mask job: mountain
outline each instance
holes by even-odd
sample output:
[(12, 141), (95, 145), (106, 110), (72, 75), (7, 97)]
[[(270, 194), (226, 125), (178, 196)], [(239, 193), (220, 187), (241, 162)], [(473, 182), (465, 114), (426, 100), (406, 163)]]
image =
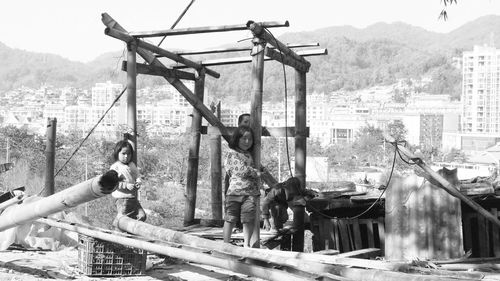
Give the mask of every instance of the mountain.
[[(500, 29), (500, 16), (491, 15), (479, 18), (448, 33), (437, 33), (403, 23), (377, 23), (360, 30), (351, 26), (334, 26), (306, 32), (286, 33), (279, 37), (280, 41), (287, 43), (303, 43), (318, 42), (322, 48), (328, 48), (328, 56), (306, 58), (313, 64), (307, 77), (308, 92), (330, 92), (338, 90), (350, 91), (379, 84), (390, 84), (401, 78), (418, 78), (424, 76), (432, 76), (435, 82), (425, 90), (435, 94), (444, 93), (460, 96), (461, 72), (451, 65), (453, 56), (461, 56), (462, 50), (472, 50), (473, 45), (480, 45), (492, 42), (492, 34)], [(125, 84), (125, 75), (119, 75), (122, 60), (124, 55), (122, 51), (106, 53), (86, 64), (65, 59), (57, 55), (30, 52), (11, 48), (0, 42), (0, 92), (23, 86), (37, 87), (46, 82), (55, 86), (70, 86), (88, 88), (95, 83), (110, 80)], [(211, 67), (222, 74), (220, 79), (207, 79), (206, 86), (209, 93), (220, 98), (238, 100), (248, 100), (251, 91), (250, 74), (251, 68), (250, 64)], [(281, 65), (275, 62), (266, 63), (264, 87), (266, 99), (281, 99), (284, 91), (284, 79), (286, 76), (289, 92), (293, 93), (293, 69), (286, 67), (284, 73)], [(150, 85), (166, 83), (163, 78), (139, 75), (139, 85)], [(500, 39), (494, 44), (499, 48)], [(233, 57), (238, 55), (232, 54), (226, 56)], [(206, 56), (196, 60), (210, 57)]]

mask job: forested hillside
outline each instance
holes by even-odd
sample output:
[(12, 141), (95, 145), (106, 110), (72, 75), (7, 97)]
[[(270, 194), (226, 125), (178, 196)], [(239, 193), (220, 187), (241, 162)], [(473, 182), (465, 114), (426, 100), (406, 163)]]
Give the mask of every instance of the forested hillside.
[[(500, 30), (500, 16), (485, 16), (446, 34), (432, 32), (402, 23), (378, 23), (363, 29), (346, 26), (325, 28), (309, 32), (287, 33), (278, 38), (284, 43), (305, 43), (318, 42), (322, 48), (327, 48), (329, 54), (325, 56), (306, 58), (311, 62), (312, 66), (307, 77), (308, 92), (330, 92), (339, 90), (350, 91), (375, 85), (393, 83), (400, 78), (418, 78), (424, 76), (433, 77), (433, 83), (425, 91), (436, 94), (450, 94), (456, 98), (460, 95), (461, 71), (451, 65), (453, 56), (461, 56), (463, 50), (472, 50), (473, 45), (480, 45), (493, 42), (495, 30)], [(122, 51), (104, 54), (87, 64), (71, 61), (56, 55), (35, 53), (11, 48), (0, 43), (0, 92), (21, 86), (38, 87), (44, 82), (57, 86), (71, 86), (89, 88), (95, 83), (107, 80), (124, 83), (126, 77), (119, 69), (123, 58)], [(248, 100), (250, 92), (250, 64), (212, 67), (222, 75), (220, 79), (207, 78), (207, 92), (214, 96), (233, 100)], [(264, 98), (268, 100), (282, 98), (284, 87), (282, 66), (275, 62), (267, 62), (265, 71)], [(139, 87), (163, 83), (163, 79), (139, 76)], [(294, 69), (285, 67), (289, 91), (293, 90)]]

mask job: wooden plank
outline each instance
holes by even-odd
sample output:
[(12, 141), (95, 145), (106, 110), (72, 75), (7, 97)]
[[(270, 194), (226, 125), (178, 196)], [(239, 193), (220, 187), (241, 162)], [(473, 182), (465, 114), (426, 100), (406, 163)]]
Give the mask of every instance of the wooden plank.
[(373, 248), (375, 247), (374, 238), (373, 225), (373, 221), (370, 219), (362, 219), (364, 220), (359, 220), (362, 221), (367, 227), (367, 236), (368, 246), (369, 248)]
[(487, 221), (482, 216), (478, 216), (478, 221), (477, 219), (478, 227), (478, 232), (479, 238), (478, 236), (479, 250), (479, 256), (482, 257), (489, 257), (489, 237)]
[(360, 249), (342, 253), (335, 255), (334, 258), (374, 258), (381, 255), (381, 249), (377, 248), (367, 248), (365, 249)]
[(463, 232), (464, 246), (464, 250), (467, 251), (472, 250), (473, 246), (472, 239), (471, 218), (476, 215), (470, 213), (464, 214), (463, 215)]
[[(498, 227), (492, 226), (492, 237), (493, 253), (495, 257), (500, 257), (500, 235)], [(491, 211), (494, 216), (498, 218), (498, 212), (497, 208), (492, 208)]]
[(339, 251), (339, 252), (341, 251), (340, 242), (340, 236), (338, 226), (337, 219), (331, 219), (327, 221), (330, 223), (331, 238), (332, 246), (335, 246), (335, 249)]
[[(172, 29), (153, 31), (143, 31), (129, 32), (130, 36), (141, 38), (153, 37), (162, 36), (173, 36), (193, 34), (210, 33), (222, 32), (235, 31), (241, 31), (248, 30), (247, 24), (238, 24), (236, 25), (208, 26), (200, 27), (194, 27), (179, 29)], [(270, 22), (265, 22), (259, 23), (264, 27), (268, 28), (281, 27), (289, 27), (289, 21), (282, 22), (272, 21)]]
[(352, 228), (354, 237), (354, 246), (355, 246), (354, 250), (362, 249), (362, 242), (360, 228), (358, 219), (353, 219), (355, 220), (351, 220), (352, 224)]
[(342, 252), (347, 252), (352, 250), (350, 243), (350, 240), (347, 225), (343, 219), (338, 219), (337, 222), (340, 235), (340, 239), (342, 243), (342, 248), (339, 250)]
[[(142, 74), (166, 77), (188, 80), (195, 80), (195, 74), (189, 72), (178, 70), (144, 64), (136, 63), (136, 71), (138, 74)], [(122, 61), (122, 70), (127, 72), (127, 61)]]
[(377, 221), (378, 231), (380, 243), (380, 248), (382, 252), (382, 255), (384, 255), (385, 249), (385, 234), (384, 219), (383, 217), (379, 217)]

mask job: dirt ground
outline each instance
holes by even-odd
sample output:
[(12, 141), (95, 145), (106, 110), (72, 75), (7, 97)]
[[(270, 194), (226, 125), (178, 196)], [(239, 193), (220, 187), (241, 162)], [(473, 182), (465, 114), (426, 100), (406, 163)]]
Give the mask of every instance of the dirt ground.
[(195, 264), (173, 259), (164, 259), (152, 254), (148, 255), (146, 270), (146, 274), (141, 276), (105, 277), (91, 277), (81, 274), (78, 268), (78, 252), (76, 247), (69, 247), (60, 251), (13, 250), (0, 251), (0, 281), (29, 280), (29, 281), (38, 280), (106, 280), (110, 281), (125, 280), (151, 281), (156, 280), (167, 280), (178, 281), (182, 280), (205, 281), (221, 280), (240, 281), (264, 281), (263, 279), (251, 277), (211, 266)]

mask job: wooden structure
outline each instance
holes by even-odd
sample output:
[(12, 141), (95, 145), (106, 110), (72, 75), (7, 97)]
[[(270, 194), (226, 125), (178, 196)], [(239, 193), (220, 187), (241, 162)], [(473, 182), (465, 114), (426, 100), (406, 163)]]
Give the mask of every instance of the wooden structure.
[[(227, 140), (229, 135), (227, 128), (223, 125), (214, 113), (203, 104), (204, 79), (206, 75), (217, 78), (221, 75), (207, 66), (222, 65), (247, 62), (252, 62), (251, 82), (252, 86), (252, 98), (250, 111), (251, 117), (251, 126), (255, 133), (254, 153), (253, 157), (257, 167), (260, 167), (260, 158), (262, 128), (261, 124), (263, 85), (264, 61), (271, 59), (295, 68), (296, 109), (295, 130), (291, 136), (295, 136), (295, 176), (299, 178), (305, 188), (306, 140), (306, 74), (309, 70), (311, 64), (302, 57), (328, 54), (325, 48), (302, 53), (294, 51), (286, 45), (280, 42), (269, 33), (268, 28), (288, 26), (288, 22), (268, 22), (258, 23), (250, 21), (243, 25), (230, 25), (215, 27), (203, 27), (141, 32), (128, 32), (106, 13), (101, 15), (103, 22), (106, 27), (105, 34), (126, 43), (128, 52), (126, 65), (128, 90), (128, 126), (133, 135), (136, 136), (135, 113), (135, 81), (137, 73), (162, 76), (184, 96), (193, 107), (193, 117), (191, 129), (192, 139), (189, 154), (184, 221), (184, 225), (193, 224), (196, 198), (197, 182), (198, 156), (200, 137), (201, 117), (205, 118), (211, 125), (217, 128), (222, 136)], [(150, 37), (185, 35), (203, 33), (224, 32), (235, 30), (250, 30), (253, 34), (251, 53), (251, 61), (245, 58), (212, 60), (208, 62), (195, 62), (185, 57), (190, 53), (177, 54), (146, 42), (141, 38)], [(299, 228), (294, 237), (294, 250), (303, 251), (303, 226), (304, 208), (294, 208), (295, 225)], [(195, 80), (195, 94), (188, 89), (180, 79)], [(158, 57), (169, 58), (177, 64), (169, 68), (159, 61)], [(259, 239), (259, 228), (256, 229), (252, 238), (254, 246)], [(138, 53), (148, 64), (137, 64), (135, 58)], [(220, 49), (213, 51), (203, 51), (203, 53), (221, 53)], [(180, 69), (189, 68), (194, 69), (194, 74)], [(277, 182), (269, 174), (266, 178), (273, 183)], [(222, 52), (241, 51), (240, 49), (227, 49)], [(260, 214), (256, 219), (260, 224)], [(198, 54), (202, 52), (192, 52)]]

